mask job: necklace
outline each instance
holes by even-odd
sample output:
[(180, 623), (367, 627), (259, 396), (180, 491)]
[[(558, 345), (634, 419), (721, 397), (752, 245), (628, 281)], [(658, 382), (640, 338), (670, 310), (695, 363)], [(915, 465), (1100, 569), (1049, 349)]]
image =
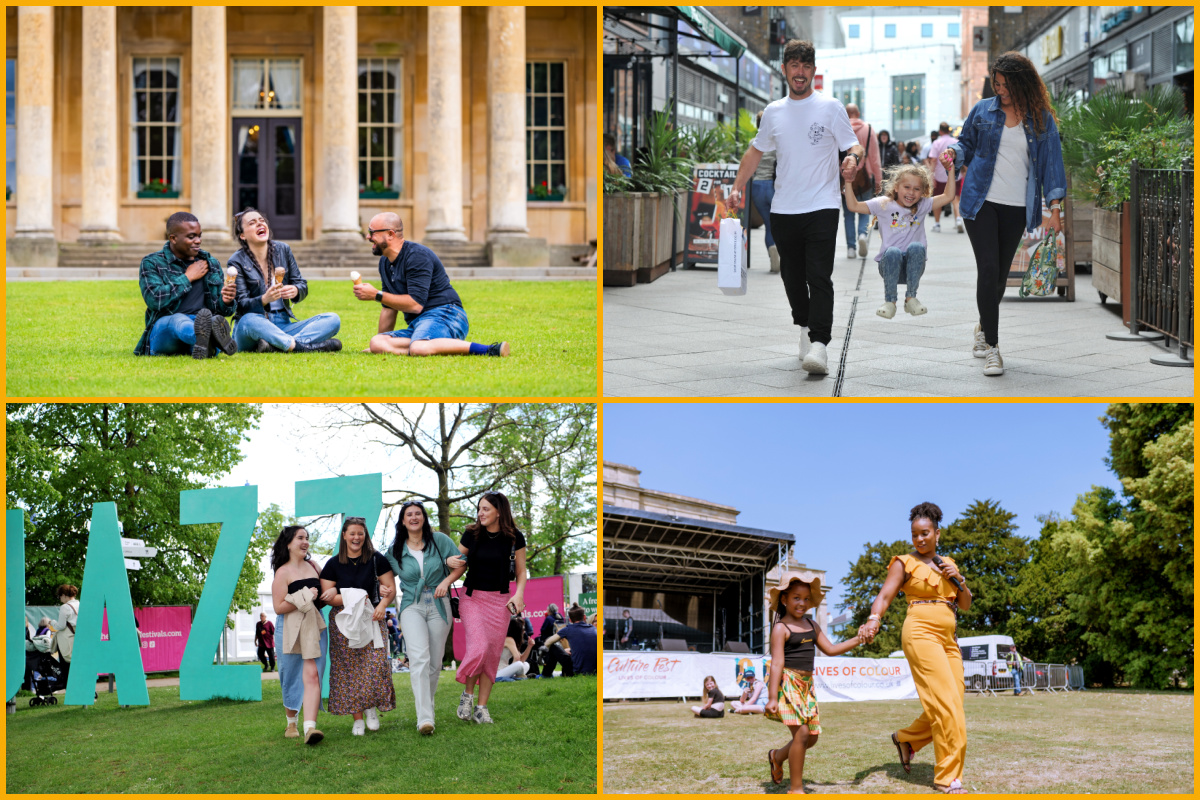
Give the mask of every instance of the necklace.
[(494, 540), (500, 535), (501, 531), (497, 530), (496, 532), (487, 531), (490, 540)]

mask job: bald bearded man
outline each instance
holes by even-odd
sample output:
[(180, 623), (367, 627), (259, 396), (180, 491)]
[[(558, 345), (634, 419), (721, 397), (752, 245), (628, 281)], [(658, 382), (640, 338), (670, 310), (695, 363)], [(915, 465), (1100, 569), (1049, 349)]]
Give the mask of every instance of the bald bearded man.
[[(434, 252), (423, 245), (404, 240), (402, 219), (393, 212), (384, 212), (371, 219), (368, 232), (373, 254), (380, 257), (379, 268), (383, 290), (378, 290), (367, 282), (356, 285), (353, 290), (358, 300), (378, 302), (382, 305), (377, 334), (370, 341), (369, 352), (417, 356), (446, 354), (508, 356), (511, 349), (507, 341), (484, 345), (466, 341), (469, 325), (467, 316), (442, 264)], [(403, 312), (406, 324), (403, 330), (395, 331), (398, 312)]]

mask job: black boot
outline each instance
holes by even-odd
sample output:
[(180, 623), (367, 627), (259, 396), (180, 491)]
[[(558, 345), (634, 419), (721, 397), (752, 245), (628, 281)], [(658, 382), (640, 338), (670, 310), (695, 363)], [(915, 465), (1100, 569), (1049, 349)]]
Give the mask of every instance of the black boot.
[(228, 355), (232, 355), (237, 353), (237, 346), (231, 335), (231, 333), (228, 323), (224, 317), (217, 315), (212, 315), (211, 336), (215, 354), (215, 349), (218, 348)]
[(194, 323), (195, 341), (192, 352), (192, 358), (200, 360), (210, 358), (210, 338), (213, 317), (211, 311), (202, 308), (195, 316)]
[(298, 353), (315, 352), (339, 352), (342, 348), (342, 344), (339, 339), (334, 338), (318, 343), (302, 343), (297, 341), (292, 352)]

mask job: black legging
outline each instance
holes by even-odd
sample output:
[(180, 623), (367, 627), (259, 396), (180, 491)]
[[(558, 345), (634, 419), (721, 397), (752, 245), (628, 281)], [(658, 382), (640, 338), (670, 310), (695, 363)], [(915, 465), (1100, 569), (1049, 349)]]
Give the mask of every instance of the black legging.
[(257, 649), (258, 659), (263, 665), (265, 671), (275, 671), (275, 655), (274, 648), (267, 647), (263, 644), (260, 644)]
[(983, 333), (989, 346), (994, 347), (998, 345), (998, 328), (999, 306), (1005, 291), (1009, 271), (1025, 230), (1026, 212), (1024, 206), (1008, 206), (985, 201), (973, 220), (965, 220), (964, 224), (972, 246), (977, 266), (976, 300)]

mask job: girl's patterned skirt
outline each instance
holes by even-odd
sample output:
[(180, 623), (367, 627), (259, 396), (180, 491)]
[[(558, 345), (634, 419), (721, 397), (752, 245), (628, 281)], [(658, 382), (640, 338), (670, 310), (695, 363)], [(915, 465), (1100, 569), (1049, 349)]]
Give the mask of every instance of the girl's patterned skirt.
[(778, 697), (778, 714), (766, 713), (766, 717), (789, 726), (807, 725), (811, 734), (821, 733), (819, 722), (819, 712), (813, 682), (813, 676), (784, 667)]

